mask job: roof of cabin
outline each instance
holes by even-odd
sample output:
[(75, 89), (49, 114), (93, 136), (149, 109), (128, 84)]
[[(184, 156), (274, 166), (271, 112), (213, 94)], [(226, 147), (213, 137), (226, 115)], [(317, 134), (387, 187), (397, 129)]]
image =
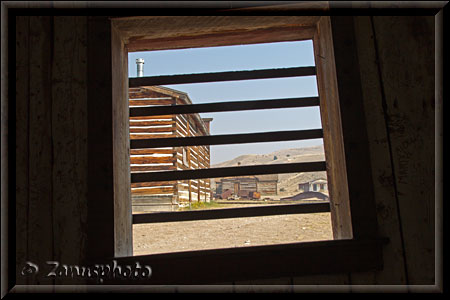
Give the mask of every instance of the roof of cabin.
[[(188, 105), (193, 104), (187, 93), (177, 90), (169, 88), (162, 86), (141, 86), (139, 87), (129, 89), (132, 90), (140, 90), (145, 93), (145, 90), (152, 91), (171, 97), (181, 100), (183, 106), (184, 105)], [(203, 120), (198, 113), (196, 114), (192, 114), (194, 117), (194, 121), (196, 122), (197, 126), (199, 126), (201, 131), (206, 135), (209, 135), (209, 132)], [(141, 90), (143, 89), (144, 91)], [(209, 120), (210, 121), (213, 119)]]

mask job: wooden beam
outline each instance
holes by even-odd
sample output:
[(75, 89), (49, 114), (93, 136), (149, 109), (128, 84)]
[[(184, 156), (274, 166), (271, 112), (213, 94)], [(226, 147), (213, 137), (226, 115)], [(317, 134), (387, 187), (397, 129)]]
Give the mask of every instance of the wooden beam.
[(350, 211), (348, 186), (346, 168), (344, 147), (341, 118), (341, 114), (339, 104), (341, 100), (339, 96), (338, 86), (336, 76), (336, 70), (331, 27), (330, 18), (323, 16), (318, 23), (318, 30), (314, 39), (314, 51), (317, 70), (317, 82), (320, 99), (321, 120), (324, 133), (323, 141), (327, 161), (329, 162), (327, 170), (327, 176), (331, 205), (331, 216), (334, 239), (352, 238), (351, 214)]
[(329, 202), (319, 202), (315, 203), (290, 204), (280, 205), (268, 205), (248, 207), (230, 208), (207, 210), (200, 210), (186, 211), (137, 214), (133, 214), (133, 224), (143, 224), (167, 222), (192, 221), (201, 220), (224, 219), (235, 218), (254, 217), (292, 214), (319, 213), (330, 212), (330, 207)]
[(258, 100), (236, 101), (232, 101), (211, 103), (184, 105), (168, 106), (130, 108), (130, 116), (136, 117), (137, 116), (149, 116), (173, 114), (186, 114), (195, 113), (214, 112), (237, 111), (249, 110), (270, 109), (286, 108), (319, 106), (319, 97), (305, 97), (303, 98), (292, 98), (278, 99)]
[(205, 136), (187, 137), (181, 138), (177, 137), (165, 138), (163, 134), (159, 139), (157, 135), (150, 136), (147, 139), (143, 136), (137, 137), (141, 140), (132, 140), (130, 145), (132, 149), (146, 148), (167, 147), (187, 146), (208, 145), (236, 144), (249, 143), (271, 142), (278, 141), (300, 140), (309, 139), (317, 139), (323, 137), (322, 129), (313, 129), (309, 130), (302, 130), (282, 131), (246, 134), (235, 134), (223, 135)]
[[(134, 265), (137, 259), (141, 265), (147, 265), (151, 267), (152, 273), (150, 277), (141, 280), (121, 278), (105, 278), (104, 284), (133, 284), (137, 285), (172, 284), (203, 284), (260, 278), (275, 278), (322, 274), (344, 273), (382, 270), (382, 258), (380, 254), (385, 240), (342, 240), (307, 242), (276, 245), (245, 247), (196, 251), (189, 251), (178, 253), (157, 254), (118, 258), (114, 258), (119, 266)], [(110, 265), (112, 258), (103, 260)]]
[(181, 84), (193, 83), (216, 82), (259, 79), (292, 77), (307, 76), (312, 76), (316, 75), (315, 67), (310, 66), (308, 67), (298, 67), (290, 68), (272, 69), (254, 70), (222, 72), (208, 73), (185, 74), (179, 75), (169, 75), (163, 76), (143, 77), (129, 78), (129, 86), (131, 87), (160, 85)]
[(235, 176), (258, 175), (304, 172), (326, 171), (326, 165), (325, 161), (319, 161), (317, 162), (307, 162), (301, 163), (279, 164), (261, 165), (251, 166), (228, 167), (192, 170), (188, 170), (168, 172), (136, 173), (131, 174), (131, 182), (135, 183), (138, 182), (164, 181), (177, 180), (185, 180), (207, 178), (232, 177)]
[(144, 39), (132, 38), (128, 45), (128, 52), (155, 50), (193, 48), (201, 47), (226, 46), (231, 44), (230, 41), (234, 44), (250, 44), (265, 43), (287, 41), (296, 41), (312, 39), (314, 27), (280, 27), (278, 28), (268, 28), (243, 31), (235, 31), (218, 34), (205, 34), (172, 38), (153, 38), (150, 36)]

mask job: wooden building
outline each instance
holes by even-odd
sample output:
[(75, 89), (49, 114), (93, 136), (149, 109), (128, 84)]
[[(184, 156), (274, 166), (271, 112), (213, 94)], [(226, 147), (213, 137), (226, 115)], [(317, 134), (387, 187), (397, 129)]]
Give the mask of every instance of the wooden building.
[(301, 191), (306, 192), (310, 191), (319, 192), (326, 192), (328, 191), (328, 187), (327, 180), (325, 179), (323, 179), (319, 178), (321, 179), (316, 179), (311, 181), (305, 182), (298, 184), (298, 189)]
[(250, 192), (257, 192), (261, 194), (261, 196), (266, 196), (277, 195), (278, 174), (272, 174), (268, 175), (264, 175), (244, 176), (229, 178), (220, 178), (215, 180), (216, 186), (216, 197), (221, 197), (221, 195), (228, 190), (232, 191), (233, 195), (241, 197), (248, 197)]
[[(211, 198), (210, 179), (199, 179), (195, 180), (131, 183), (131, 192), (134, 211), (171, 210), (191, 202), (209, 202)], [(135, 149), (130, 149), (130, 164), (132, 173), (174, 170), (205, 169), (210, 167), (210, 146), (188, 146), (186, 147), (170, 147)], [(211, 118), (201, 118), (199, 114), (185, 114), (181, 115), (167, 115), (130, 117), (130, 140), (141, 139), (165, 138), (209, 135)], [(187, 93), (160, 86), (146, 86), (146, 87), (129, 88), (129, 107), (146, 107), (166, 105), (184, 105), (193, 104)]]

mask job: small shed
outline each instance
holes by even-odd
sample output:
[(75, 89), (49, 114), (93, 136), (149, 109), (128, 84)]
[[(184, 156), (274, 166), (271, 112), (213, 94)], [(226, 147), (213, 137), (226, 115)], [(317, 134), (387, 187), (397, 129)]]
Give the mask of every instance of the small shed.
[(312, 191), (313, 192), (327, 192), (328, 190), (327, 180), (322, 178), (318, 179), (298, 184), (298, 187), (299, 191), (306, 192)]
[(251, 192), (257, 192), (263, 195), (277, 195), (278, 174), (271, 174), (269, 175), (240, 176), (239, 177), (225, 178), (216, 179), (216, 197), (228, 190), (232, 191), (234, 195), (237, 195), (241, 197), (245, 197)]

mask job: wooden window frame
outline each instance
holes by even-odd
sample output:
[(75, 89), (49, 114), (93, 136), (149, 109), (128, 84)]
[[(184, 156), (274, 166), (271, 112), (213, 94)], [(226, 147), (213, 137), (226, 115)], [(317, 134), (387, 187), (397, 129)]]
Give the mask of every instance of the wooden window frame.
[[(152, 31), (171, 22), (170, 17), (131, 17), (110, 19), (112, 61), (111, 62), (113, 101), (118, 106), (113, 123), (113, 145), (122, 151), (130, 148), (123, 136), (114, 133), (126, 131), (119, 124), (128, 129), (128, 113), (122, 111), (128, 103), (127, 51), (135, 51), (229, 45), (238, 43), (245, 44), (313, 39), (314, 46), (325, 152), (327, 156), (326, 166), (334, 240), (239, 248), (219, 249), (136, 256), (130, 256), (131, 240), (131, 197), (114, 197), (114, 229), (117, 234), (102, 255), (91, 256), (99, 263), (99, 257), (108, 261), (115, 259), (120, 264), (131, 264), (137, 260), (152, 267), (152, 277), (144, 281), (108, 279), (104, 283), (119, 284), (203, 284), (261, 278), (381, 270), (382, 266), (382, 247), (387, 241), (378, 235), (366, 130), (361, 99), (361, 88), (353, 27), (352, 17), (319, 16), (271, 17), (262, 22), (260, 17), (230, 17), (226, 26), (213, 26), (211, 22), (202, 24), (200, 17), (196, 19), (201, 29), (196, 36), (189, 36), (168, 27), (165, 37), (153, 37), (146, 33), (145, 21), (153, 26)], [(113, 167), (115, 184), (122, 184), (122, 188), (130, 190), (130, 179), (124, 176), (130, 169), (122, 166)], [(120, 251), (119, 244), (127, 251)], [(292, 27), (292, 20), (296, 21)]]

